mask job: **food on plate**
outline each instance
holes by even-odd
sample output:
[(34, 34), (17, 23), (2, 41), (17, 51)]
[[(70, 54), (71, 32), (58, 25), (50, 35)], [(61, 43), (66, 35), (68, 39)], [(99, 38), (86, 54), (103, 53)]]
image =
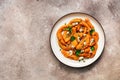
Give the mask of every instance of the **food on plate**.
[(68, 23), (61, 26), (58, 30), (56, 36), (57, 34), (58, 43), (61, 49), (60, 50), (63, 55), (68, 58), (74, 60), (79, 60), (87, 58), (93, 58), (95, 55), (98, 47), (98, 43), (99, 37), (98, 33), (96, 32), (94, 27), (88, 18), (87, 18), (84, 20), (80, 18), (77, 18), (73, 19), (69, 22)]

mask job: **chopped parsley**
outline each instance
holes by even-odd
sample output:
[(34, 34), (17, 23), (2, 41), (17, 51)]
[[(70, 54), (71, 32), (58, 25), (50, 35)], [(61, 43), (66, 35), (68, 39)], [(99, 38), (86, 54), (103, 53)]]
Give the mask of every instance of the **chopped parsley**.
[(71, 27), (67, 27), (63, 29), (69, 31), (70, 34), (72, 32), (72, 28)]
[(73, 36), (71, 36), (70, 40), (73, 41), (75, 40), (75, 37)]
[(91, 51), (94, 51), (95, 50), (94, 46), (92, 46), (90, 47)]
[(81, 50), (76, 50), (75, 54), (77, 55), (75, 56), (79, 56), (80, 53), (81, 55)]
[(90, 31), (90, 34), (91, 36), (94, 31), (95, 33), (95, 29), (93, 27)]

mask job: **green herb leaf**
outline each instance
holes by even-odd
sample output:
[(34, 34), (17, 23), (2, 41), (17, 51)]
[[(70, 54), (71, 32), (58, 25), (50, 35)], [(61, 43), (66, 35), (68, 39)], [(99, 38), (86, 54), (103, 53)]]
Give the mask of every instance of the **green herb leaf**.
[(77, 55), (75, 56), (79, 56), (80, 53), (81, 55), (81, 50), (76, 50), (75, 54)]
[(94, 51), (95, 50), (94, 46), (92, 46), (90, 47), (91, 51)]
[(70, 32), (71, 33), (72, 32), (72, 28), (70, 27), (65, 28), (63, 29), (66, 30)]
[(75, 40), (75, 37), (73, 36), (71, 36), (70, 40), (73, 41)]
[(90, 30), (90, 34), (91, 36), (94, 31), (95, 33), (95, 29), (94, 28)]

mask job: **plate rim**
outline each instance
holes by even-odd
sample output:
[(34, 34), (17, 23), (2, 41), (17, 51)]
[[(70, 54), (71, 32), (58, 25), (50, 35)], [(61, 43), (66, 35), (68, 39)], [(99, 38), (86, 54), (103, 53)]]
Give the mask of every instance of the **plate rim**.
[[(83, 68), (93, 64), (100, 58), (103, 53), (105, 49), (106, 39), (105, 32), (102, 25), (101, 24), (96, 18), (91, 15), (87, 13), (81, 12), (70, 12), (72, 13), (68, 13), (57, 19), (53, 25), (51, 31), (50, 30), (49, 41), (50, 47), (52, 52), (56, 58), (59, 62), (70, 67), (77, 68)], [(95, 61), (90, 64), (80, 67), (76, 66), (71, 66), (64, 63), (58, 59), (53, 51), (51, 43), (51, 35), (54, 28), (57, 23), (63, 18), (69, 15), (71, 15), (72, 14), (84, 14), (89, 16), (96, 20), (97, 22), (100, 26), (103, 32), (104, 38), (104, 42), (103, 49), (100, 55)]]

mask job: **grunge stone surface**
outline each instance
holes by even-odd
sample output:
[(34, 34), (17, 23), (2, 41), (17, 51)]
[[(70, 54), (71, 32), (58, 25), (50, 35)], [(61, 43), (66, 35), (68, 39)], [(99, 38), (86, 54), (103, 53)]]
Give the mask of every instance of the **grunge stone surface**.
[[(0, 0), (0, 80), (120, 80), (120, 1), (118, 0)], [(95, 17), (101, 24), (102, 25), (105, 32), (106, 38), (106, 42), (104, 51), (101, 57), (93, 64), (87, 67), (83, 68), (72, 68), (65, 65), (59, 62), (53, 54), (50, 48), (49, 38), (51, 30), (55, 22), (61, 17), (66, 14), (70, 13), (73, 12), (80, 12), (87, 13)]]

